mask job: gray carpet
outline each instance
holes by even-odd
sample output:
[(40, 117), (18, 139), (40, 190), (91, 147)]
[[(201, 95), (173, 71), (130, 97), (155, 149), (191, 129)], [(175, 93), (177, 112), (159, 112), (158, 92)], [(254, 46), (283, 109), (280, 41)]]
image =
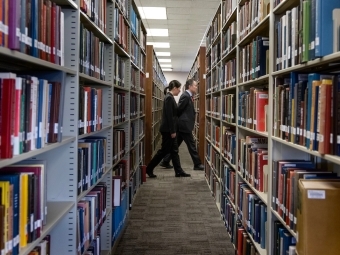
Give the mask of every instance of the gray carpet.
[(191, 174), (192, 178), (175, 178), (173, 169), (164, 169), (160, 167), (155, 169), (155, 173), (158, 177), (154, 179), (147, 178), (147, 182), (143, 184), (137, 195), (130, 213), (128, 225), (124, 234), (116, 250), (115, 254), (122, 255), (150, 255), (190, 254), (194, 255), (205, 254), (217, 255), (222, 254), (233, 255), (235, 252), (220, 216), (213, 198), (205, 180), (203, 171), (192, 171), (193, 164), (185, 144), (180, 147), (180, 155), (182, 168), (187, 172)]

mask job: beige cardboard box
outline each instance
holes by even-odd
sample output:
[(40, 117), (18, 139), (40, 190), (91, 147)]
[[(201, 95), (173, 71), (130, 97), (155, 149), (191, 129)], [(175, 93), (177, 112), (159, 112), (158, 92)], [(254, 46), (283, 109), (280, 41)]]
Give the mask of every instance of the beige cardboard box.
[(340, 184), (339, 180), (299, 180), (297, 220), (297, 251), (298, 255), (340, 255)]

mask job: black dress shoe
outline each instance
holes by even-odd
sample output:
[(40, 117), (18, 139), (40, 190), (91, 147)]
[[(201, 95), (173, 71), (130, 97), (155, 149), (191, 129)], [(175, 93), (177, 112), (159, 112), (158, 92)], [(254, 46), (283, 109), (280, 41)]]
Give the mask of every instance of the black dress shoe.
[(204, 166), (201, 164), (197, 165), (195, 165), (193, 169), (196, 170), (204, 170)]
[(182, 172), (177, 173), (176, 172), (175, 177), (189, 177), (192, 175), (185, 173), (187, 172), (182, 171)]
[(160, 166), (165, 168), (168, 169), (172, 169), (173, 167), (170, 163), (166, 163), (162, 161), (160, 164)]
[(149, 171), (146, 172), (150, 179), (151, 178), (155, 178), (158, 176), (156, 175), (151, 172), (147, 172)]

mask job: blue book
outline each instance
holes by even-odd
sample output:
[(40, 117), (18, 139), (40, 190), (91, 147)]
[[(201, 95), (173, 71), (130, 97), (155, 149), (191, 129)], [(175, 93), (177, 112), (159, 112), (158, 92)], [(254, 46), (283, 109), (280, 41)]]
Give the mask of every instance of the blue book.
[(262, 204), (261, 205), (261, 218), (260, 235), (260, 245), (262, 249), (265, 249), (266, 247), (266, 231), (267, 213), (267, 209), (266, 205)]
[(340, 8), (340, 0), (333, 0), (329, 1), (321, 0), (316, 0), (316, 30), (315, 35), (316, 33), (315, 42), (316, 42), (315, 49), (315, 57), (322, 57), (334, 53), (333, 46), (333, 40), (335, 35), (333, 33), (333, 11)]
[(38, 40), (38, 32), (39, 34), (38, 28), (39, 24), (38, 20), (39, 16), (38, 10), (39, 12), (38, 4), (38, 0), (31, 0), (31, 24), (32, 38), (32, 42), (31, 55), (35, 57), (39, 57)]

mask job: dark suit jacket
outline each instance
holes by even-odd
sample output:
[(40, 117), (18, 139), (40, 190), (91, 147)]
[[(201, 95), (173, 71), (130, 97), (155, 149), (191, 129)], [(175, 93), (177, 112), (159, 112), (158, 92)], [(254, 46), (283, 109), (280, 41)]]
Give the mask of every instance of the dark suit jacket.
[(162, 121), (160, 127), (160, 132), (165, 132), (176, 133), (177, 131), (178, 116), (177, 115), (177, 104), (172, 94), (171, 93), (167, 93), (164, 99), (163, 106), (162, 117)]
[(195, 120), (195, 115), (196, 113), (194, 108), (194, 104), (190, 95), (186, 90), (181, 96), (178, 103), (178, 111), (177, 109), (178, 115), (178, 131), (181, 132), (186, 133), (190, 133), (193, 131)]

